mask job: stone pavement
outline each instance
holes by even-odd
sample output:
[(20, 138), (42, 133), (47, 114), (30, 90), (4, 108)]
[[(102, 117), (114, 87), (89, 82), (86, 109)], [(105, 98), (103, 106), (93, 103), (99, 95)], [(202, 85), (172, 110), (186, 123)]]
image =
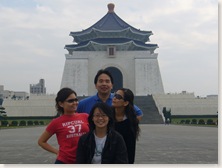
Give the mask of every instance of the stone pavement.
[[(148, 124), (140, 125), (142, 131), (138, 141), (137, 142), (136, 159), (135, 163), (138, 164), (218, 164), (218, 128), (214, 127), (198, 127), (188, 126)], [(7, 129), (0, 129), (0, 164), (50, 164), (54, 163), (55, 159), (55, 155), (44, 150), (38, 146), (37, 141), (38, 138), (45, 128), (46, 127), (33, 127), (29, 128)], [(50, 144), (57, 146), (56, 139), (54, 135), (49, 141)], [(3, 165), (6, 167), (8, 165)]]

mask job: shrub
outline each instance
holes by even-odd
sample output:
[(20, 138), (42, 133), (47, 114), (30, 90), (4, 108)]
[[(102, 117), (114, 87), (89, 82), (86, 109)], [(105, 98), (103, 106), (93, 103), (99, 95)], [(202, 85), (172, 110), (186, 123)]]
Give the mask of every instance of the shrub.
[(34, 125), (39, 125), (39, 121), (34, 121)]
[(207, 125), (214, 125), (214, 123), (212, 119), (208, 119), (207, 121)]
[(11, 126), (18, 126), (18, 121), (12, 121), (11, 124)]
[(200, 119), (198, 123), (198, 124), (203, 125), (205, 125), (205, 121), (202, 119)]
[(33, 121), (29, 121), (28, 120), (27, 125), (31, 126), (29, 125), (33, 125)]
[(190, 124), (190, 120), (186, 120), (185, 123), (186, 124)]
[(44, 121), (40, 121), (39, 123), (40, 125), (44, 125)]
[(9, 124), (7, 120), (5, 120), (1, 122), (1, 125), (4, 126), (8, 126), (8, 124)]
[(197, 124), (197, 120), (196, 119), (192, 119), (191, 124)]
[(185, 122), (185, 120), (181, 120), (180, 123), (180, 124), (184, 124)]
[(20, 120), (19, 126), (26, 126), (26, 121), (22, 120), (21, 122)]

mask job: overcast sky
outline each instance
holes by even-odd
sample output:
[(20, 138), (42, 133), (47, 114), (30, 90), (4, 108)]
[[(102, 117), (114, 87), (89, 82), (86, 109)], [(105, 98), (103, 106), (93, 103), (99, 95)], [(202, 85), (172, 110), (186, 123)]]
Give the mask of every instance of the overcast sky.
[(0, 0), (0, 85), (4, 85), (4, 90), (23, 91), (29, 92), (29, 84), (34, 84), (38, 83), (40, 78), (45, 79), (47, 93), (57, 93), (60, 87), (65, 61), (65, 54), (69, 52), (63, 48), (67, 44), (72, 44), (73, 38), (68, 34), (72, 31), (80, 31), (89, 27), (102, 18), (108, 12), (107, 4), (111, 2), (115, 4), (115, 13), (130, 25), (141, 30), (152, 31), (154, 35), (150, 36), (150, 43), (158, 44), (159, 48), (154, 51), (158, 54), (158, 59), (165, 93), (180, 93), (181, 91), (194, 92), (196, 96), (204, 96), (212, 94), (218, 94), (218, 0), (111, 0), (19, 0)]

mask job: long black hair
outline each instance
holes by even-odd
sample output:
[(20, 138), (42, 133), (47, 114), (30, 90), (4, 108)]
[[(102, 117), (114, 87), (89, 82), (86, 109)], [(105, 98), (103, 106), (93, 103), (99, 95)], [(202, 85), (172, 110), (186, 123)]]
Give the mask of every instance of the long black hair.
[[(120, 88), (122, 89), (117, 89), (123, 91), (124, 94), (123, 99), (124, 97), (124, 101), (128, 101), (129, 102), (127, 106), (125, 106), (125, 114), (128, 119), (129, 119), (130, 123), (130, 128), (134, 134), (136, 139), (138, 139), (139, 133), (140, 135), (139, 120), (138, 121), (137, 117), (134, 107), (134, 96), (133, 92), (129, 89), (125, 88)], [(115, 109), (114, 112), (115, 114)]]
[(93, 117), (95, 109), (98, 108), (100, 111), (104, 113), (108, 116), (109, 120), (107, 127), (107, 132), (112, 129), (113, 129), (114, 125), (114, 120), (112, 110), (110, 106), (105, 103), (96, 103), (91, 110), (88, 118), (89, 128), (90, 126), (90, 131), (93, 131), (95, 129), (95, 125), (93, 121)]

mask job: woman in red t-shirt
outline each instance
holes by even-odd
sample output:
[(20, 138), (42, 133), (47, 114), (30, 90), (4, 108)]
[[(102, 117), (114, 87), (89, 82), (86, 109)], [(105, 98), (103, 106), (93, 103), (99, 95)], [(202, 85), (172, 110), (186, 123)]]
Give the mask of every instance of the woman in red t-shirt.
[[(71, 164), (76, 163), (76, 152), (79, 138), (81, 136), (89, 131), (88, 122), (88, 114), (84, 113), (76, 113), (76, 110), (78, 105), (78, 101), (76, 92), (69, 88), (62, 88), (57, 94), (57, 96), (55, 100), (56, 102), (56, 107), (57, 111), (60, 116), (59, 117), (52, 120), (40, 137), (38, 141), (38, 144), (44, 149), (57, 155), (57, 158), (55, 162), (57, 164)], [(51, 137), (51, 136), (55, 134), (56, 134), (57, 140), (59, 145), (59, 149), (56, 148), (52, 146), (47, 142)]]

